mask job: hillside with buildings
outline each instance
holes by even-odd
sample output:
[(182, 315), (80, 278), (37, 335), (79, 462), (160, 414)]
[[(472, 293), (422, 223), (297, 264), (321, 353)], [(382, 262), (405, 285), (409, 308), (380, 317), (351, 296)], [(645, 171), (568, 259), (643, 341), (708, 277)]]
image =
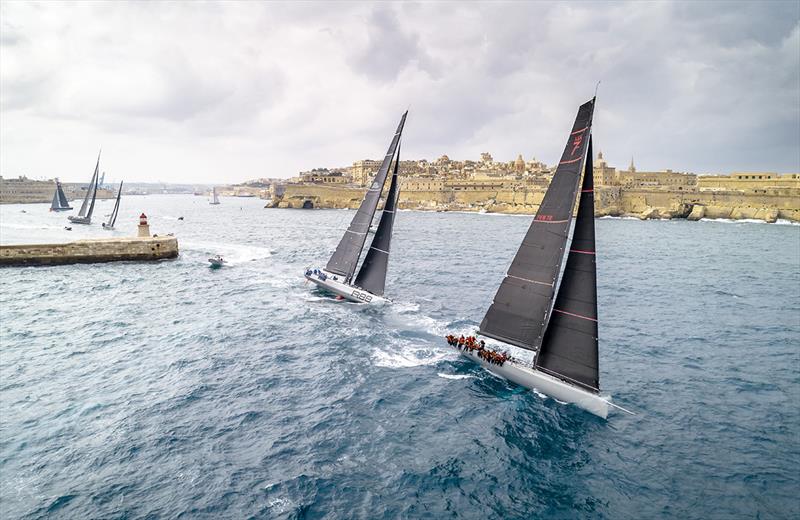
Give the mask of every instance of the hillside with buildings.
[[(757, 219), (774, 222), (777, 218), (800, 221), (800, 174), (780, 174), (768, 172), (735, 173), (728, 175), (698, 175), (687, 172), (638, 170), (632, 160), (627, 169), (619, 169), (608, 164), (599, 152), (593, 164), (596, 196), (596, 211), (597, 215), (632, 216), (643, 218), (706, 218)], [(521, 155), (514, 161), (496, 162), (489, 153), (483, 153), (478, 161), (455, 161), (444, 155), (434, 161), (422, 160), (400, 161), (401, 191), (400, 208), (443, 211), (471, 211), (532, 214), (536, 212), (555, 169), (535, 159), (525, 161)], [(380, 161), (360, 160), (348, 167), (314, 169), (284, 181), (271, 180), (267, 192), (271, 207), (288, 208), (356, 208), (360, 204), (365, 188), (380, 166)]]

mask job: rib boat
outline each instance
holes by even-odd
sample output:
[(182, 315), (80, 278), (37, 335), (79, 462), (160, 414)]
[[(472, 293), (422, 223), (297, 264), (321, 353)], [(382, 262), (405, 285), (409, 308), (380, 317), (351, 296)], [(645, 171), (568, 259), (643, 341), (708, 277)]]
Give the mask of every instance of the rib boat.
[(113, 230), (115, 225), (116, 220), (118, 215), (120, 204), (123, 181), (121, 181), (120, 184), (114, 207), (107, 223), (103, 223), (102, 226), (104, 229)]
[[(479, 327), (478, 334), (504, 344), (535, 352), (531, 365), (512, 358), (499, 363), (488, 362), (485, 347), (459, 349), (461, 354), (477, 362), (490, 371), (526, 388), (533, 389), (565, 403), (571, 403), (605, 420), (611, 407), (624, 409), (610, 402), (610, 397), (601, 395), (599, 383), (598, 327), (591, 125), (595, 103), (594, 98), (580, 107), (561, 159), (540, 207), (495, 296)], [(576, 197), (579, 203), (572, 239), (568, 245)], [(559, 280), (562, 263), (566, 255), (566, 265)]]
[(99, 152), (95, 169), (89, 185), (88, 185), (86, 194), (81, 206), (78, 216), (67, 216), (70, 222), (78, 224), (90, 224), (95, 204), (98, 185), (99, 173), (99, 164), (100, 154)]
[(60, 181), (56, 178), (56, 188), (51, 205), (50, 211), (65, 211), (74, 209), (70, 205), (64, 192)]
[[(385, 284), (395, 212), (399, 195), (398, 173), (400, 145), (400, 141), (407, 114), (407, 110), (403, 115), (380, 167), (358, 210), (332, 256), (324, 269), (307, 269), (304, 274), (307, 280), (345, 300), (360, 303), (384, 303), (389, 300), (384, 297)], [(393, 160), (394, 166), (382, 213), (370, 246), (356, 276), (356, 269), (376, 212)]]

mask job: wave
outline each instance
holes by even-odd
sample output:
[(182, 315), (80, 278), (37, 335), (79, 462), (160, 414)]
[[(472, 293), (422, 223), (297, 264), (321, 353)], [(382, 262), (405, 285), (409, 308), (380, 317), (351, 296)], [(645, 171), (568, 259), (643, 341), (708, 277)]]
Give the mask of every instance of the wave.
[(447, 351), (447, 350), (428, 347), (415, 346), (408, 344), (405, 345), (394, 343), (394, 350), (387, 351), (377, 347), (373, 350), (372, 355), (373, 362), (375, 366), (390, 368), (409, 368), (428, 365), (435, 365), (442, 361), (456, 359), (457, 353)]
[(441, 373), (437, 373), (438, 376), (446, 379), (457, 380), (473, 378), (477, 377), (476, 376), (467, 374), (449, 374), (443, 373), (439, 372)]
[(271, 250), (267, 248), (233, 243), (209, 242), (197, 241), (181, 241), (184, 248), (199, 250), (206, 254), (220, 254), (225, 258), (229, 265), (241, 264), (255, 260), (267, 258), (273, 255)]

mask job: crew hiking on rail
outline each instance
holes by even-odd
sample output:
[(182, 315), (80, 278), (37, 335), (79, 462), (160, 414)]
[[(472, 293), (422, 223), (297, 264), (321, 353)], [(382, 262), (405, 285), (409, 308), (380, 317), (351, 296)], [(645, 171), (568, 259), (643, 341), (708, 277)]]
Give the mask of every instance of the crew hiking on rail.
[(509, 360), (510, 356), (506, 352), (501, 353), (485, 348), (485, 343), (483, 340), (479, 341), (473, 336), (463, 336), (457, 337), (453, 335), (447, 335), (446, 340), (450, 345), (465, 351), (476, 352), (478, 357), (490, 363), (502, 366), (505, 362)]

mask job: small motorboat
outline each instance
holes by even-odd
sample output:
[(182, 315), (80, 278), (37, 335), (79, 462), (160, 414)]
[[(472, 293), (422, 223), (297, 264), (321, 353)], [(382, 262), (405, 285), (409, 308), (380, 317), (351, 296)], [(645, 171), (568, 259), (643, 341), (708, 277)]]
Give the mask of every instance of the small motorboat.
[(64, 229), (68, 231), (71, 231), (72, 229), (73, 228), (69, 226), (65, 226)]
[(219, 255), (214, 256), (208, 259), (210, 263), (210, 268), (215, 269), (217, 269), (223, 267), (227, 262)]
[(183, 218), (185, 217), (181, 216), (176, 220), (182, 221), (185, 219)]

